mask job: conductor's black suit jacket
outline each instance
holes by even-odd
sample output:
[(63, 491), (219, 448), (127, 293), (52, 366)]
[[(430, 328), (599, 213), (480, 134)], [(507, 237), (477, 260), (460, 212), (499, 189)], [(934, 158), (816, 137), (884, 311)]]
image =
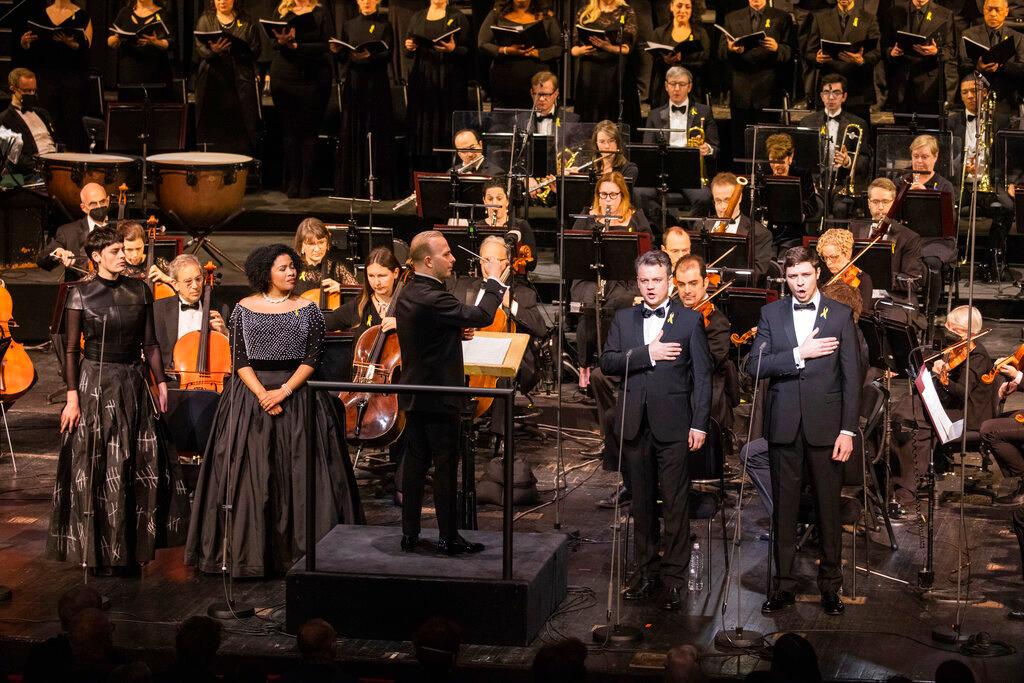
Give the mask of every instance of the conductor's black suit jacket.
[(839, 349), (829, 355), (804, 361), (804, 368), (797, 368), (793, 349), (799, 346), (793, 322), (792, 296), (763, 306), (752, 351), (747, 360), (746, 371), (753, 376), (757, 369), (759, 349), (764, 345), (760, 368), (760, 376), (769, 380), (765, 406), (765, 435), (770, 443), (789, 444), (796, 440), (801, 424), (804, 437), (812, 447), (831, 447), (842, 429), (855, 434), (859, 426), (859, 400), (861, 387), (860, 348), (850, 308), (821, 295), (814, 324), (819, 338), (834, 337), (840, 341)]
[[(399, 295), (395, 314), (402, 361), (402, 381), (407, 384), (435, 386), (465, 386), (465, 376), (460, 331), (465, 327), (482, 327), (492, 322), (505, 288), (494, 280), (484, 280), (485, 293), (478, 306), (465, 305), (444, 287), (440, 281), (420, 274), (414, 274)], [(464, 400), (454, 396), (400, 394), (399, 405), (402, 410), (441, 413), (457, 413)]]
[(712, 363), (701, 315), (675, 301), (669, 300), (661, 341), (680, 343), (683, 353), (674, 361), (658, 361), (652, 364), (648, 347), (643, 338), (643, 304), (620, 310), (615, 315), (600, 361), (601, 370), (607, 375), (624, 377), (624, 391), (619, 392), (616, 409), (617, 422), (625, 404), (625, 421), (622, 434), (625, 439), (635, 439), (639, 433), (645, 410), (652, 435), (660, 442), (685, 442), (691, 428), (706, 432), (711, 399), (711, 381)]

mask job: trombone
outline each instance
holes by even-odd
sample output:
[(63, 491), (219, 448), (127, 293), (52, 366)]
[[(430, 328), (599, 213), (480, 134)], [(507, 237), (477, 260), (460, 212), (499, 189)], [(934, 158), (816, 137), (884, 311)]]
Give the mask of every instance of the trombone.
[[(706, 140), (704, 125), (704, 117), (700, 117), (699, 125), (690, 127), (687, 131), (687, 147), (699, 149), (703, 146)], [(704, 156), (699, 153), (699, 169), (701, 188), (707, 187), (708, 181), (706, 174)]]
[[(863, 128), (857, 123), (848, 123), (845, 128), (841, 137), (842, 143), (839, 149), (834, 152), (836, 156), (841, 152), (848, 152), (850, 160), (850, 166), (846, 185), (839, 186), (838, 179), (838, 170), (832, 174), (829, 193), (841, 196), (852, 196), (856, 195), (855, 186), (856, 165), (863, 138)], [(852, 155), (848, 151), (847, 141), (852, 141), (853, 147)], [(835, 163), (835, 156), (831, 162)]]

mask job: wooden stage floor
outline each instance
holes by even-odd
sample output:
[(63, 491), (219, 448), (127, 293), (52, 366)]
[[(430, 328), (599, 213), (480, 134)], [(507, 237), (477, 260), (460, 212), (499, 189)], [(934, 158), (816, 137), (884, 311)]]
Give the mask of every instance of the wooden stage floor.
[[(956, 654), (930, 640), (931, 629), (954, 623), (955, 606), (922, 597), (915, 586), (924, 558), (922, 526), (911, 521), (896, 525), (897, 552), (876, 541), (870, 547), (870, 569), (892, 578), (858, 573), (857, 595), (841, 618), (825, 617), (816, 601), (813, 548), (797, 556), (804, 577), (799, 603), (788, 613), (769, 618), (761, 615), (768, 543), (758, 540), (768, 523), (751, 486), (746, 488), (742, 552), (740, 617), (748, 627), (769, 634), (795, 630), (813, 641), (827, 680), (878, 681), (898, 673), (916, 680), (932, 680), (936, 664)], [(55, 469), (59, 405), (46, 405), (45, 395), (57, 387), (51, 353), (33, 352), (42, 381), (8, 413), (19, 470), (15, 476), (5, 449), (0, 464), (0, 582), (14, 588), (14, 601), (0, 605), (0, 671), (17, 671), (29, 645), (59, 631), (55, 605), (59, 594), (84, 578), (80, 569), (44, 558), (51, 488)], [(536, 648), (562, 636), (576, 636), (589, 643), (591, 626), (604, 622), (611, 515), (594, 507), (614, 486), (613, 476), (577, 454), (580, 446), (594, 444), (592, 430), (573, 431), (565, 441), (569, 490), (561, 516), (562, 530), (579, 533), (569, 560), (570, 595), (530, 648), (466, 646), (459, 659), (467, 680), (507, 681), (528, 680), (528, 667)], [(723, 571), (720, 525), (713, 524), (713, 577), (702, 593), (690, 596), (679, 613), (667, 614), (650, 605), (623, 604), (623, 621), (644, 627), (647, 639), (632, 651), (592, 647), (587, 661), (596, 681), (659, 678), (661, 656), (673, 644), (692, 643), (703, 649), (703, 669), (714, 678), (732, 679), (769, 664), (764, 652), (718, 652), (713, 641), (718, 628)], [(146, 659), (158, 666), (170, 659), (175, 626), (190, 615), (200, 614), (223, 593), (219, 577), (196, 577), (182, 565), (182, 548), (163, 550), (139, 580), (89, 579), (111, 599), (110, 616), (116, 625), (115, 642), (131, 658)], [(965, 519), (971, 571), (970, 597), (983, 600), (966, 608), (965, 633), (982, 631), (1019, 648), (1024, 644), (1024, 628), (1006, 619), (1006, 606), (1024, 601), (1017, 545), (1008, 528), (1009, 509), (968, 505)], [(238, 581), (236, 589), (243, 599), (261, 608), (256, 618), (227, 625), (222, 651), (226, 667), (245, 662), (275, 673), (289, 668), (296, 658), (294, 638), (283, 632), (284, 581)], [(342, 640), (339, 651), (354, 672), (386, 678), (412, 659), (410, 643)], [(957, 508), (942, 506), (936, 518), (936, 587), (954, 588), (960, 535)], [(553, 431), (546, 429), (549, 440), (519, 439), (518, 447), (533, 463), (544, 501), (552, 497), (555, 454)], [(1012, 656), (964, 659), (980, 681), (1019, 681), (1024, 657), (1019, 651)], [(388, 497), (375, 498), (372, 485), (362, 489), (369, 524), (398, 526), (399, 512)], [(516, 530), (551, 531), (556, 521), (553, 505), (519, 512)], [(573, 392), (566, 390), (566, 424), (594, 426), (590, 410), (575, 403)], [(481, 528), (500, 529), (501, 510), (488, 506), (480, 511)], [(850, 588), (850, 534), (843, 535), (848, 595)], [(736, 624), (736, 594), (731, 595), (726, 624)], [(705, 522), (694, 522), (694, 534), (706, 534)], [(544, 409), (541, 422), (553, 422), (552, 412)], [(387, 619), (389, 615), (375, 612), (365, 619)], [(726, 512), (731, 535), (734, 518), (731, 509)], [(864, 566), (861, 538), (857, 563)]]

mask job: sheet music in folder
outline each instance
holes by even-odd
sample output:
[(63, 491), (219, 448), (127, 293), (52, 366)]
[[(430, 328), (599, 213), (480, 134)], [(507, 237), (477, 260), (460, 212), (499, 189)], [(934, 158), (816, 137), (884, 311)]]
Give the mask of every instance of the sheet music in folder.
[(497, 338), (476, 336), (472, 340), (462, 340), (463, 360), (464, 365), (495, 366), (502, 365), (511, 345), (512, 340), (508, 338)]
[(915, 381), (915, 385), (922, 399), (925, 410), (935, 430), (940, 443), (945, 444), (962, 437), (963, 419), (953, 422), (949, 418), (939, 398), (931, 372), (922, 366)]

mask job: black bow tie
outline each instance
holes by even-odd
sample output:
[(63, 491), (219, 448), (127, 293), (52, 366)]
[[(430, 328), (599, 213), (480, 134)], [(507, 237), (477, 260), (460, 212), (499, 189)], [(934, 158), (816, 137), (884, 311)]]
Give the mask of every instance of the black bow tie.
[(809, 303), (802, 304), (798, 303), (794, 303), (793, 308), (794, 311), (807, 310), (814, 310), (815, 306), (814, 302), (807, 302)]
[(973, 122), (976, 118), (977, 117), (973, 114), (967, 114), (966, 119), (967, 123)]
[(199, 310), (200, 306), (199, 302), (193, 303), (194, 304), (189, 304), (183, 301), (180, 301), (180, 310), (183, 312), (189, 310)]
[(686, 112), (686, 107), (684, 106), (679, 106), (671, 105), (671, 112), (674, 113), (681, 113), (685, 114)]
[(830, 116), (826, 115), (826, 122), (839, 122), (839, 117), (837, 116)]
[(536, 120), (538, 121), (549, 120), (553, 119), (554, 115), (553, 112), (546, 114), (536, 114)]
[(660, 318), (664, 318), (666, 314), (664, 306), (659, 308), (652, 310), (648, 308), (644, 308), (642, 312), (645, 319), (649, 318), (653, 315)]

